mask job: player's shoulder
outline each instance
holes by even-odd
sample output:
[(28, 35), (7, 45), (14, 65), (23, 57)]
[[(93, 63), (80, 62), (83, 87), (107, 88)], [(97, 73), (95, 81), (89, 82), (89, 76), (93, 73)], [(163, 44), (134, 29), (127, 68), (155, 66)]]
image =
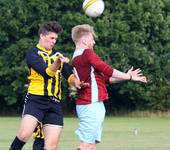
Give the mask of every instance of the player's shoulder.
[(61, 55), (65, 56), (66, 55), (62, 52), (55, 49), (53, 49), (52, 54), (53, 55), (57, 55), (55, 56), (60, 55)]
[(76, 59), (77, 61), (78, 58), (82, 58), (80, 59), (85, 58), (83, 59), (87, 60), (89, 56), (90, 58), (93, 52), (93, 50), (91, 49), (82, 49), (80, 50), (75, 50), (72, 58), (72, 61)]
[(83, 55), (84, 53), (84, 55), (87, 59), (89, 55), (90, 56), (96, 54), (94, 50), (92, 49), (85, 49)]
[(89, 48), (84, 50), (84, 54), (89, 53), (94, 53), (94, 50)]
[(26, 57), (29, 57), (30, 58), (38, 53), (38, 48), (34, 47), (32, 47), (28, 49), (26, 53)]
[(84, 53), (89, 53), (93, 52), (93, 49), (87, 48), (89, 49), (84, 49)]
[(27, 53), (36, 53), (40, 50), (36, 47), (32, 47), (28, 49)]
[(62, 55), (64, 56), (67, 57), (65, 53), (57, 50), (55, 49), (53, 49), (52, 54), (53, 55), (57, 55), (55, 56)]

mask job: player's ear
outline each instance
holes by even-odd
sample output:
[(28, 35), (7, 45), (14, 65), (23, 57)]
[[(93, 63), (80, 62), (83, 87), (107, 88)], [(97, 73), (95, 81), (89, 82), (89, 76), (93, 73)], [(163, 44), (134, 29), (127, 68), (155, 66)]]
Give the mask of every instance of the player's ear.
[(41, 32), (40, 37), (40, 39), (43, 39), (44, 36)]
[(86, 38), (82, 38), (82, 43), (85, 45), (89, 44), (87, 43), (87, 39)]

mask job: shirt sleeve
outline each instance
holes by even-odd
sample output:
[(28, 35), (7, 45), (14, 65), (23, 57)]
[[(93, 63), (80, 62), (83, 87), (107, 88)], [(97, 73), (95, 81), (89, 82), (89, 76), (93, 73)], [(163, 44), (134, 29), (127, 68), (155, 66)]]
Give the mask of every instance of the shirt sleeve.
[(112, 68), (99, 57), (94, 51), (95, 50), (87, 49), (86, 49), (83, 56), (84, 60), (91, 65), (97, 70), (102, 72), (106, 75), (108, 76), (112, 76), (113, 72), (113, 68)]
[(28, 50), (26, 57), (26, 62), (29, 68), (33, 68), (36, 72), (42, 75), (42, 76), (46, 78), (50, 78), (52, 77), (48, 75), (46, 71), (47, 67), (48, 67), (47, 65), (39, 55), (37, 49), (31, 48), (33, 49)]
[(64, 77), (64, 78), (68, 80), (69, 78), (73, 73), (73, 67), (67, 63), (64, 63), (63, 66), (62, 73)]
[(106, 84), (110, 84), (110, 80), (109, 82), (110, 77), (105, 75), (104, 78), (104, 80)]

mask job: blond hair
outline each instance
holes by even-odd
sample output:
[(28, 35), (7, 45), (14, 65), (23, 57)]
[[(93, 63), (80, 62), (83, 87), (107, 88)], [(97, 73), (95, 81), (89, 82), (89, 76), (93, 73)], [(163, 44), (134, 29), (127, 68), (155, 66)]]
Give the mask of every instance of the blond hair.
[(90, 33), (92, 33), (93, 36), (96, 37), (96, 35), (94, 31), (93, 27), (88, 24), (81, 24), (83, 25), (78, 25), (72, 28), (72, 39), (75, 43), (82, 37), (89, 34)]

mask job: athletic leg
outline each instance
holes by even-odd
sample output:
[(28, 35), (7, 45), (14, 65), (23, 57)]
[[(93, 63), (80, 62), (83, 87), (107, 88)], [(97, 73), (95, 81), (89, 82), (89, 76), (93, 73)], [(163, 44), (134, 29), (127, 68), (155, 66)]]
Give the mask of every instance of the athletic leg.
[(43, 127), (41, 123), (38, 123), (38, 125), (34, 131), (33, 135), (34, 139), (33, 146), (33, 150), (43, 150), (44, 148), (44, 136)]
[(96, 150), (96, 144), (94, 144), (83, 142), (81, 141), (77, 150)]
[(56, 150), (58, 145), (60, 136), (62, 131), (62, 126), (54, 125), (46, 125), (42, 128), (44, 129), (45, 145), (45, 150)]
[(22, 118), (21, 122), (20, 129), (17, 135), (17, 137), (21, 140), (25, 142), (27, 142), (30, 137), (32, 136), (33, 132), (36, 127), (38, 123), (36, 118), (30, 115), (26, 115)]
[(76, 106), (77, 113), (78, 117), (80, 120), (79, 127), (76, 131), (76, 133), (80, 140), (81, 141), (78, 148), (81, 150), (96, 150), (96, 145), (97, 145), (96, 141), (100, 142), (101, 140), (102, 125), (104, 120), (105, 113), (105, 109), (103, 104), (102, 102), (98, 102), (96, 103), (92, 103), (94, 104)]
[(26, 115), (22, 118), (19, 131), (16, 137), (12, 143), (10, 147), (10, 150), (20, 150), (32, 135), (32, 134), (34, 130), (37, 125), (37, 119), (35, 117), (28, 115)]
[(96, 150), (97, 144), (91, 144), (91, 150)]

